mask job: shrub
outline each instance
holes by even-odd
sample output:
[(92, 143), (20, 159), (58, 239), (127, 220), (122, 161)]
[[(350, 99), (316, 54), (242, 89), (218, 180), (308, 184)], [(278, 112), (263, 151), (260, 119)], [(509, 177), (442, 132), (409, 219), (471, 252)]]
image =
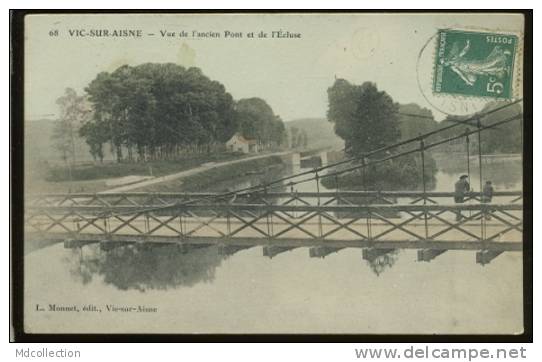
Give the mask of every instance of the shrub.
[[(391, 160), (376, 164), (369, 164), (363, 171), (361, 168), (347, 173), (341, 174), (337, 177), (323, 177), (322, 183), (326, 188), (335, 189), (338, 183), (339, 189), (358, 190), (423, 190), (421, 170), (421, 159), (420, 155), (410, 154)], [(425, 171), (426, 187), (428, 190), (434, 188), (435, 184), (435, 176), (437, 169), (435, 160), (427, 153), (425, 156)]]

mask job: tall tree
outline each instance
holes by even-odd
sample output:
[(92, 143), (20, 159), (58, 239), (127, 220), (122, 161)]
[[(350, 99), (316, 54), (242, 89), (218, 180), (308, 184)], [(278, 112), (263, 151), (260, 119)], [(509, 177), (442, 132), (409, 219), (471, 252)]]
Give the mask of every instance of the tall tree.
[(103, 145), (107, 142), (107, 129), (105, 125), (93, 124), (90, 122), (86, 122), (79, 130), (79, 135), (84, 138), (86, 142), (89, 147), (89, 151), (95, 161), (100, 161), (100, 163), (103, 163), (104, 155)]
[(281, 145), (284, 139), (285, 127), (279, 116), (275, 115), (271, 107), (261, 98), (249, 98), (239, 100), (236, 105), (237, 116), (240, 130), (243, 135), (250, 139), (255, 139), (264, 146)]
[(57, 99), (56, 103), (59, 107), (60, 113), (59, 120), (57, 121), (53, 130), (52, 138), (55, 146), (61, 153), (61, 157), (69, 168), (71, 173), (71, 167), (76, 163), (75, 146), (75, 140), (78, 134), (78, 131), (88, 114), (89, 110), (84, 96), (79, 96), (73, 88), (66, 88), (64, 95)]
[(328, 89), (329, 106), (327, 115), (329, 121), (334, 122), (336, 134), (345, 140), (346, 152), (350, 155), (360, 155), (396, 142), (400, 137), (400, 132), (397, 113), (398, 106), (386, 92), (378, 90), (374, 83), (366, 82), (361, 85), (354, 85), (343, 79), (337, 79), (332, 87)]
[[(327, 117), (329, 121), (334, 122), (336, 134), (345, 141), (345, 151), (350, 156), (358, 157), (380, 148), (396, 143), (401, 138), (401, 133), (398, 114), (399, 107), (386, 92), (378, 90), (374, 83), (366, 82), (361, 85), (352, 84), (343, 79), (337, 79), (333, 85), (328, 90), (329, 105)], [(367, 172), (363, 172), (359, 169), (339, 177), (339, 182), (345, 187), (355, 189), (404, 189), (419, 188), (423, 176), (430, 188), (433, 183), (436, 167), (432, 158), (426, 154), (423, 175), (421, 171), (421, 155), (409, 153), (382, 163), (368, 165)], [(376, 159), (387, 157), (387, 154), (375, 155)], [(408, 132), (414, 133), (416, 129), (408, 127)], [(399, 150), (393, 150), (389, 152), (399, 152)]]
[(295, 148), (299, 145), (297, 144), (298, 140), (299, 128), (298, 128), (294, 126), (290, 128), (291, 138), (291, 148)]

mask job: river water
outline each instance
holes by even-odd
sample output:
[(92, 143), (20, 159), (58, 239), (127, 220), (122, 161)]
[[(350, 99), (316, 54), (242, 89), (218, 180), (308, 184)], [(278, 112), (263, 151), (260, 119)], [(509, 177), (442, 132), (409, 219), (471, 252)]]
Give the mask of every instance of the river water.
[[(471, 251), (448, 251), (429, 263), (416, 262), (416, 250), (402, 250), (390, 256), (387, 267), (378, 269), (363, 260), (359, 249), (344, 249), (325, 258), (309, 258), (308, 248), (300, 248), (280, 254), (271, 259), (263, 256), (260, 246), (244, 250), (227, 257), (221, 256), (216, 248), (202, 248), (184, 254), (172, 247), (165, 246), (146, 249), (119, 248), (109, 252), (100, 251), (97, 246), (87, 246), (79, 250), (65, 249), (61, 243), (29, 252), (25, 257), (25, 328), (27, 332), (102, 333), (333, 333), (521, 333), (523, 328), (522, 253), (503, 253), (485, 267), (475, 263), (475, 254)], [(521, 190), (521, 163), (514, 161), (484, 165), (484, 178), (492, 180), (496, 190)], [(243, 188), (285, 174), (302, 170), (296, 165), (287, 169), (273, 169), (261, 175), (246, 176), (244, 180), (216, 185), (216, 190)], [(462, 166), (440, 160), (435, 190), (450, 191), (459, 175), (466, 172)], [(471, 168), (471, 184), (478, 190), (477, 164)], [(315, 191), (314, 182), (296, 186), (298, 191)], [(135, 307), (134, 311), (126, 312), (126, 307)], [(49, 310), (54, 303), (56, 310)]]

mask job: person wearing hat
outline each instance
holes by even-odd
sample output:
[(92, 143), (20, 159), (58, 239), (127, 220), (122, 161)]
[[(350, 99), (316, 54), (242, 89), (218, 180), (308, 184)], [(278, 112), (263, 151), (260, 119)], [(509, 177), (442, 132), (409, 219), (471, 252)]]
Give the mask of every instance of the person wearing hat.
[[(455, 183), (454, 200), (455, 203), (463, 203), (466, 193), (470, 191), (470, 186), (468, 182), (468, 175), (461, 175), (458, 181)], [(461, 220), (462, 216), (461, 212), (459, 209), (456, 214), (456, 221), (457, 221)]]

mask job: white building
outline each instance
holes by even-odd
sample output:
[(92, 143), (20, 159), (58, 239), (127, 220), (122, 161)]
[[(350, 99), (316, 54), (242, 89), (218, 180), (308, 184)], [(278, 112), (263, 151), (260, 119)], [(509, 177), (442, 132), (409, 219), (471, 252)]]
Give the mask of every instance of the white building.
[(226, 146), (228, 150), (232, 151), (236, 151), (246, 153), (250, 153), (257, 152), (257, 142), (254, 140), (248, 140), (244, 138), (240, 133), (236, 133), (226, 142)]

